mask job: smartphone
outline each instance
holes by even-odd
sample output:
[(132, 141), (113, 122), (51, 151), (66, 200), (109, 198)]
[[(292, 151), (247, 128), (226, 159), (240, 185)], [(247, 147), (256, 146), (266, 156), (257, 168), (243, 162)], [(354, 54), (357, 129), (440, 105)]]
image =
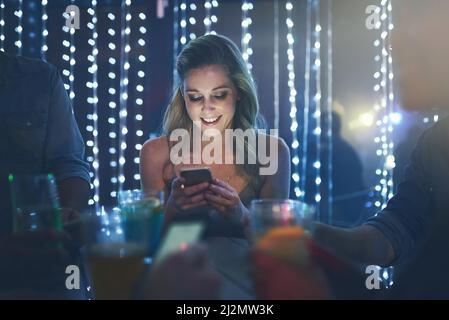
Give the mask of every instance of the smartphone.
[(158, 264), (166, 257), (172, 253), (177, 251), (182, 250), (195, 243), (199, 240), (202, 234), (205, 227), (204, 223), (198, 222), (193, 222), (189, 223), (180, 223), (172, 224), (166, 235), (163, 240), (161, 245), (157, 252), (154, 260), (154, 264)]
[(205, 167), (201, 168), (187, 168), (181, 169), (180, 174), (186, 181), (184, 186), (191, 186), (199, 184), (205, 182), (211, 182), (212, 180), (212, 175), (210, 169), (211, 168)]

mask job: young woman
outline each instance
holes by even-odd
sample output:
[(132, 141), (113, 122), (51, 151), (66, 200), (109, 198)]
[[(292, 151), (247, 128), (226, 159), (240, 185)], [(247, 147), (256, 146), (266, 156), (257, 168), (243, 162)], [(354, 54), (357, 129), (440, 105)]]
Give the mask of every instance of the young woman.
[[(248, 206), (253, 199), (264, 198), (289, 198), (290, 164), (289, 149), (281, 138), (273, 136), (257, 134), (257, 138), (263, 137), (276, 153), (271, 155), (278, 162), (277, 171), (270, 175), (260, 175), (261, 164), (258, 158), (255, 165), (248, 162), (236, 164), (236, 150), (228, 148), (229, 144), (225, 137), (225, 130), (230, 129), (237, 130), (257, 129), (259, 111), (255, 85), (238, 48), (232, 41), (223, 36), (209, 34), (191, 41), (182, 51), (178, 57), (176, 66), (180, 82), (164, 115), (163, 136), (146, 142), (141, 151), (140, 167), (143, 190), (163, 189), (167, 197), (165, 212), (165, 224), (184, 217), (191, 217), (193, 212), (202, 215), (207, 221), (209, 235), (222, 236), (245, 237), (244, 228), (249, 220)], [(182, 163), (178, 165), (170, 156), (176, 141), (170, 141), (171, 133), (182, 128), (192, 136), (195, 130), (209, 137), (211, 132), (222, 137), (221, 142), (222, 154), (216, 162), (205, 166), (203, 156), (195, 165)], [(185, 181), (179, 174), (181, 168), (196, 166), (210, 167), (213, 177), (212, 181), (188, 187), (184, 185)], [(252, 145), (246, 141), (243, 152), (256, 155), (258, 146)], [(193, 159), (199, 154), (193, 147), (187, 157)], [(202, 141), (202, 150), (212, 141)]]

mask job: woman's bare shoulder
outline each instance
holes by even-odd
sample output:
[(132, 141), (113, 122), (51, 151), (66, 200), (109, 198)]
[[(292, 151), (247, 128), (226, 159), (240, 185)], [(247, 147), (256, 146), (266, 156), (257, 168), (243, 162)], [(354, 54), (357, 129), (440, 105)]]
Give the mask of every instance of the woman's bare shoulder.
[(142, 161), (147, 164), (151, 162), (151, 165), (161, 169), (169, 159), (169, 148), (167, 143), (167, 139), (164, 135), (160, 137), (148, 140), (144, 143), (142, 147), (140, 156)]
[(259, 138), (257, 139), (266, 139), (267, 143), (272, 143), (277, 145), (280, 152), (285, 152), (289, 151), (289, 148), (284, 139), (278, 136), (266, 134), (266, 133), (259, 132), (258, 134)]
[(143, 144), (141, 152), (145, 154), (149, 154), (153, 157), (158, 156), (168, 155), (169, 152), (167, 138), (166, 136), (159, 136), (161, 137), (153, 138), (148, 140)]
[(173, 173), (173, 167), (170, 162), (168, 141), (166, 136), (162, 136), (160, 137), (154, 138), (146, 141), (143, 146), (141, 152), (141, 166), (148, 168), (148, 170), (161, 174), (161, 178), (165, 181), (172, 177)]

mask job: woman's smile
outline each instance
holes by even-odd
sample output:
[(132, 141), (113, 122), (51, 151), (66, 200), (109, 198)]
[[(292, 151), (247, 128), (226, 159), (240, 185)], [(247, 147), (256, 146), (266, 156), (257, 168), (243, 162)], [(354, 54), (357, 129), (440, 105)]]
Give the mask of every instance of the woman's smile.
[(203, 125), (208, 126), (208, 127), (215, 126), (220, 120), (222, 116), (221, 115), (219, 116), (208, 116), (202, 117), (200, 118)]

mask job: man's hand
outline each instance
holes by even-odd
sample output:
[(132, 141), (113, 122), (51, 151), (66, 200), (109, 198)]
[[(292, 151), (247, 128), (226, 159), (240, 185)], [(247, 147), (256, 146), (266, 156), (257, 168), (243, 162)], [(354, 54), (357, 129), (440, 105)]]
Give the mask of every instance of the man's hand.
[(144, 289), (144, 299), (176, 300), (217, 299), (219, 296), (221, 282), (218, 274), (211, 269), (207, 263), (206, 249), (201, 246), (193, 246), (183, 251), (172, 254), (163, 261), (150, 273)]
[(4, 287), (13, 288), (28, 288), (62, 286), (64, 285), (63, 277), (65, 277), (65, 270), (70, 258), (69, 252), (64, 248), (71, 243), (70, 236), (64, 232), (50, 229), (28, 232), (24, 232), (9, 235), (0, 239), (0, 285)]
[(58, 186), (58, 190), (60, 197), (61, 206), (64, 208), (71, 208), (79, 212), (83, 212), (87, 207), (90, 194), (90, 187), (88, 182), (83, 179), (74, 177), (73, 178), (69, 178), (59, 182)]
[(65, 207), (61, 208), (61, 215), (63, 224), (67, 224), (72, 223), (80, 219), (81, 215), (77, 210), (70, 208)]

